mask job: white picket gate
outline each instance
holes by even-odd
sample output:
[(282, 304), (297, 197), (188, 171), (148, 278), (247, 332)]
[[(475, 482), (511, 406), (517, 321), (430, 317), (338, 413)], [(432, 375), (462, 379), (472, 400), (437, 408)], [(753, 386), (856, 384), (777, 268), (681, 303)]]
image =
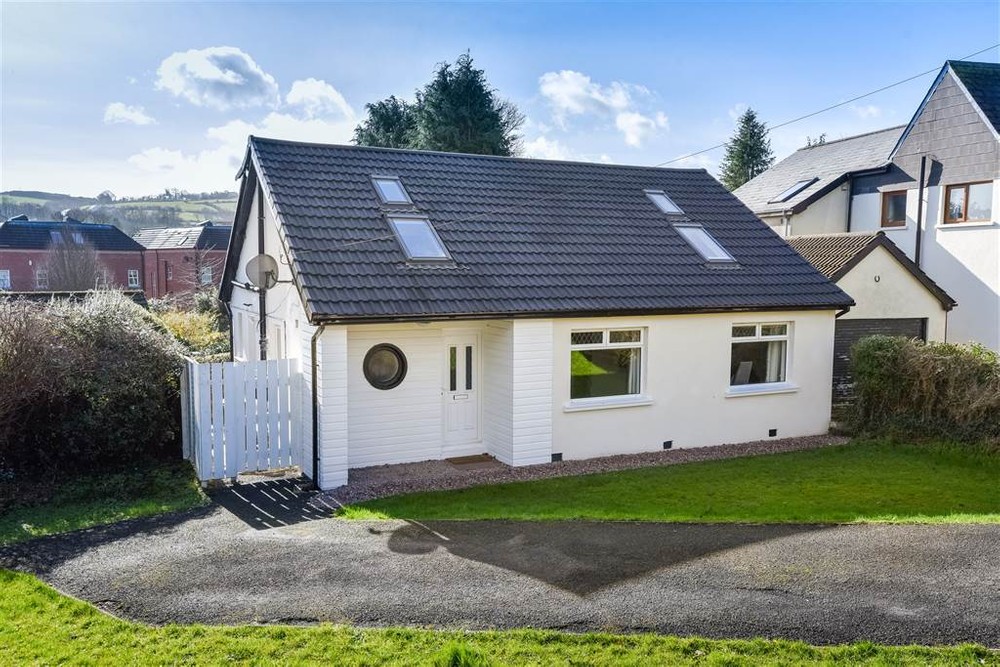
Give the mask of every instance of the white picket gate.
[(303, 413), (300, 397), (300, 379), (297, 360), (280, 359), (267, 361), (204, 363), (188, 360), (182, 377), (181, 390), (184, 456), (193, 462), (200, 480), (231, 479), (242, 473), (302, 465), (301, 454), (304, 450), (301, 440), (301, 420)]

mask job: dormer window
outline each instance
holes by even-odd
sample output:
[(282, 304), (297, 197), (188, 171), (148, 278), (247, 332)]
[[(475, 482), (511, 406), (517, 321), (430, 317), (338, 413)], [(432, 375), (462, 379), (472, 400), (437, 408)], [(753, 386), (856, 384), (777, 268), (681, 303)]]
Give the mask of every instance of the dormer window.
[(648, 198), (664, 213), (670, 215), (684, 215), (683, 210), (678, 206), (661, 190), (646, 190), (645, 192)]
[(412, 204), (412, 201), (407, 193), (398, 177), (390, 176), (373, 176), (372, 180), (376, 190), (383, 204)]
[(408, 260), (446, 260), (450, 257), (441, 240), (427, 218), (416, 216), (390, 216), (389, 221), (391, 226), (405, 253)]
[(809, 179), (800, 180), (782, 192), (776, 197), (767, 203), (781, 203), (787, 201), (817, 181), (819, 179), (814, 177)]
[(714, 263), (732, 263), (736, 260), (723, 246), (700, 225), (673, 225), (677, 231), (706, 261)]
[(61, 244), (65, 241), (62, 234), (61, 231), (55, 230), (50, 230), (50, 237), (53, 244)]

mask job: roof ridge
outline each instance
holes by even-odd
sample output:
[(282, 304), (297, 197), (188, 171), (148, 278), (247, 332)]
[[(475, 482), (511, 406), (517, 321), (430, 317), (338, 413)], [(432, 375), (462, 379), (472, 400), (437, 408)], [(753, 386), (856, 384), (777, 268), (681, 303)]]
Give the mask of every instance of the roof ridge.
[(298, 141), (250, 135), (249, 139), (251, 143), (255, 141), (262, 142), (296, 146), (305, 146), (354, 150), (367, 150), (379, 152), (424, 155), (438, 155), (454, 157), (537, 163), (593, 166), (613, 168), (642, 169), (665, 171), (688, 172), (708, 172), (703, 168), (688, 168), (639, 165), (599, 162), (580, 160), (561, 160), (515, 156), (505, 156), (434, 150), (397, 148), (314, 142)]
[(849, 136), (840, 138), (809, 146), (800, 147), (797, 151), (809, 150), (833, 144), (878, 134), (901, 129), (906, 127), (906, 124), (899, 125)]

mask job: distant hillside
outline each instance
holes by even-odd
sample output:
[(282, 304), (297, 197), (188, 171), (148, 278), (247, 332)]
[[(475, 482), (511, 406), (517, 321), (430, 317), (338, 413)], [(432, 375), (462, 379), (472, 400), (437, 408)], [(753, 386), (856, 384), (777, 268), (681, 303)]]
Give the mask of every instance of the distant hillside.
[(95, 197), (82, 197), (39, 191), (7, 191), (0, 194), (0, 221), (23, 214), (32, 219), (60, 220), (64, 214), (83, 221), (114, 224), (130, 235), (143, 227), (160, 227), (181, 226), (208, 220), (225, 224), (231, 223), (235, 215), (236, 192), (196, 193), (168, 191), (161, 195), (138, 198), (116, 199), (110, 193)]

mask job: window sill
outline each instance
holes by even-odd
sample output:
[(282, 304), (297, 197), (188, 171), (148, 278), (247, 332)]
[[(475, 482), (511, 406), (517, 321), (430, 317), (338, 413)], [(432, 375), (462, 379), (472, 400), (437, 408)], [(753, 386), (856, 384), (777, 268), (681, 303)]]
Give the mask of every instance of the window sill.
[(909, 224), (905, 224), (901, 225), (881, 226), (879, 228), (880, 231), (904, 231), (910, 229), (911, 225)]
[(621, 408), (636, 407), (652, 405), (653, 401), (651, 397), (643, 395), (631, 395), (623, 397), (612, 397), (588, 399), (580, 399), (572, 400), (564, 404), (563, 408), (563, 412), (577, 412)]
[(787, 382), (780, 382), (776, 383), (756, 384), (748, 385), (730, 386), (724, 395), (728, 398), (732, 398), (746, 396), (795, 393), (800, 389), (797, 385)]
[(978, 221), (974, 222), (939, 223), (935, 228), (940, 229), (969, 228), (977, 228), (992, 227), (997, 225), (997, 222), (987, 221)]

